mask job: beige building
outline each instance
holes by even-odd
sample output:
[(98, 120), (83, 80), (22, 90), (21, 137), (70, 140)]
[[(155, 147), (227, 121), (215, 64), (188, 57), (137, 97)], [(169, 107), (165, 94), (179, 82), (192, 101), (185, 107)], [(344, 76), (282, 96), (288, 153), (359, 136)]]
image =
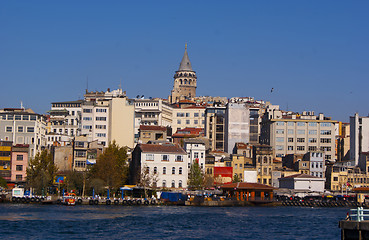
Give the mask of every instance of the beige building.
[(321, 114), (315, 117), (313, 112), (305, 112), (301, 115), (297, 114), (284, 112), (275, 109), (265, 114), (262, 122), (261, 143), (264, 144), (271, 145), (275, 151), (275, 156), (282, 157), (288, 154), (305, 154), (306, 152), (317, 151), (323, 151), (325, 154), (325, 160), (335, 160), (335, 125), (337, 122), (330, 119)]
[(172, 126), (172, 131), (173, 133), (177, 132), (178, 129), (191, 128), (204, 128), (205, 126), (205, 107), (192, 105), (193, 106), (189, 106), (182, 108), (173, 108), (173, 112), (172, 119), (173, 119)]
[(174, 84), (172, 92), (171, 90), (171, 94), (169, 97), (169, 102), (171, 103), (175, 103), (185, 99), (192, 99), (196, 96), (197, 80), (196, 72), (192, 70), (191, 62), (190, 62), (187, 51), (187, 44), (186, 44), (184, 56), (183, 57), (179, 68), (176, 72), (174, 76)]
[(255, 167), (257, 171), (257, 177), (258, 183), (264, 184), (267, 185), (272, 185), (272, 181), (273, 161), (273, 151), (271, 146), (265, 145), (254, 145), (253, 148), (253, 164)]
[(159, 140), (166, 141), (167, 137), (167, 129), (166, 127), (156, 126), (151, 126), (141, 125), (139, 131), (139, 143), (143, 143), (145, 144), (150, 141), (155, 141)]
[(213, 151), (220, 151), (225, 152), (225, 127), (226, 121), (225, 123), (226, 107), (224, 106), (213, 106), (211, 107), (207, 107), (205, 111), (205, 135), (209, 140), (210, 145), (210, 149)]
[(132, 148), (134, 147), (134, 107), (133, 102), (129, 100), (125, 95), (124, 97), (111, 99), (109, 107), (109, 137), (108, 141), (111, 142), (115, 140), (118, 145), (122, 147), (125, 146)]
[(349, 160), (350, 158), (349, 149), (350, 151), (350, 125), (349, 123), (345, 123), (339, 122), (339, 136), (337, 140), (337, 160), (340, 161)]

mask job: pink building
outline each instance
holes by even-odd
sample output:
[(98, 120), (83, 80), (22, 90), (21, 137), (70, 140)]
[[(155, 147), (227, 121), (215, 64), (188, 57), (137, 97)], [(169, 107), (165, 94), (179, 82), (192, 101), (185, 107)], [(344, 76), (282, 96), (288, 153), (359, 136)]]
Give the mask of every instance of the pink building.
[(24, 145), (18, 144), (12, 147), (12, 155), (11, 174), (11, 182), (18, 183), (22, 183), (26, 181), (26, 170), (28, 166), (29, 157), (28, 153), (29, 149), (29, 145)]

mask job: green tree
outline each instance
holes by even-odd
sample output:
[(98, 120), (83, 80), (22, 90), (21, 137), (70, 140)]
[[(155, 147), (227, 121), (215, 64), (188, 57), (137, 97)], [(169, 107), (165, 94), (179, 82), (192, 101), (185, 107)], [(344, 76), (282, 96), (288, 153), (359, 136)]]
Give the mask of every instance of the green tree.
[(237, 175), (239, 174), (235, 174), (233, 178), (233, 182), (232, 180), (233, 183), (241, 182), (241, 180), (239, 176)]
[(8, 186), (7, 187), (7, 182), (4, 178), (0, 176), (0, 187), (7, 188)]
[(117, 190), (120, 187), (125, 184), (128, 175), (127, 154), (127, 148), (118, 146), (114, 140), (104, 151), (98, 158), (95, 165), (91, 169), (89, 173), (89, 179), (93, 180), (94, 179), (100, 179), (104, 182), (105, 186), (113, 190)]
[(35, 158), (31, 159), (29, 166), (26, 171), (27, 173), (27, 183), (30, 187), (34, 188), (34, 191), (38, 194), (46, 193), (48, 187), (52, 186), (58, 169), (54, 163), (52, 154), (46, 150), (45, 150), (36, 154)]
[(156, 184), (158, 180), (158, 174), (153, 172), (151, 174), (148, 167), (146, 166), (148, 165), (144, 165), (141, 171), (140, 169), (138, 175), (139, 177), (137, 185), (140, 187), (144, 188), (145, 199), (146, 197), (147, 199), (147, 188), (156, 188)]
[(190, 189), (196, 190), (203, 189), (204, 185), (204, 174), (197, 161), (194, 161), (192, 165), (191, 166), (188, 179), (188, 185)]

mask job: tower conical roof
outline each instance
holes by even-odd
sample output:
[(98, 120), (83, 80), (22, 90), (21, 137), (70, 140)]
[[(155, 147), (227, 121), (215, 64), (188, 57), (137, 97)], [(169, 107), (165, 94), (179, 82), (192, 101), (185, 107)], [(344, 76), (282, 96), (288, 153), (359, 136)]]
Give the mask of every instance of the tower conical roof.
[(192, 68), (191, 63), (188, 56), (187, 49), (187, 43), (185, 46), (185, 50), (184, 55), (180, 64), (180, 66), (178, 70), (179, 71), (193, 71)]

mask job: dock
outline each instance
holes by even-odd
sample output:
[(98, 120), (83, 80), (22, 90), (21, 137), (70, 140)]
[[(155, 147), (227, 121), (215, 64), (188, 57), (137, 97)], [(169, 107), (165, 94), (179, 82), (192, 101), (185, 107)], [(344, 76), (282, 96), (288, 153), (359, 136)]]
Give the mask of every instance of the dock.
[(364, 209), (361, 207), (356, 208), (358, 209), (350, 209), (350, 213), (345, 220), (343, 220), (339, 221), (339, 227), (341, 230), (341, 240), (369, 240), (369, 220), (365, 220), (364, 218), (369, 216), (369, 214), (365, 213), (369, 213), (369, 209)]

